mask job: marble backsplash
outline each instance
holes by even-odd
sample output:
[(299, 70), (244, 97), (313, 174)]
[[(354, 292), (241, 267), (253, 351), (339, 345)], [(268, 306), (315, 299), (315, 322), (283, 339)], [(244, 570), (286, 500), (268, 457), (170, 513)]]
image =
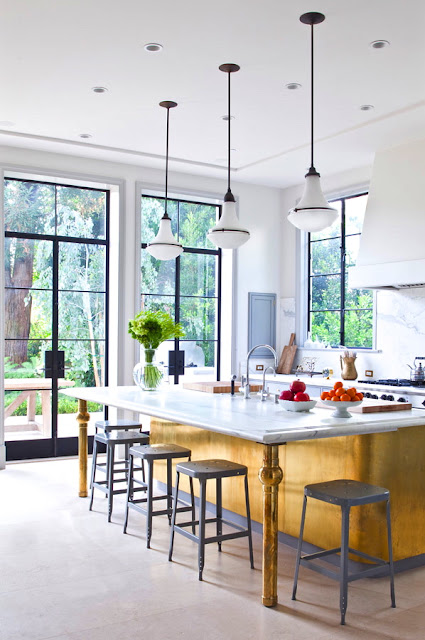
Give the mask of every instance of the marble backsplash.
[[(417, 288), (397, 291), (387, 290), (378, 291), (376, 297), (376, 352), (358, 351), (356, 366), (359, 379), (365, 379), (365, 370), (373, 370), (373, 378), (410, 378), (410, 370), (407, 364), (412, 365), (415, 357), (425, 355), (425, 288)], [(299, 347), (294, 365), (298, 364), (303, 357), (312, 356), (317, 358), (315, 369), (320, 371), (326, 368), (332, 368), (334, 372), (334, 377), (338, 377), (340, 372), (340, 351), (327, 349), (323, 350), (307, 350)], [(295, 330), (295, 300), (291, 298), (282, 298), (280, 302), (280, 333), (283, 344), (287, 344), (291, 332)]]

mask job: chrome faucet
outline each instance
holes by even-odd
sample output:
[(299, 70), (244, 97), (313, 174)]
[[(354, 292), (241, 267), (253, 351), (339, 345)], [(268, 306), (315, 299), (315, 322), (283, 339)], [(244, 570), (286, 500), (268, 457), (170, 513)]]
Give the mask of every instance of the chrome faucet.
[[(249, 371), (249, 361), (250, 357), (255, 350), (259, 348), (265, 348), (269, 350), (273, 354), (274, 360), (274, 369), (276, 373), (276, 371), (278, 364), (276, 351), (269, 345), (265, 344), (260, 344), (255, 346), (248, 352), (246, 362), (246, 378), (245, 385), (243, 385), (243, 390), (244, 398), (248, 399), (250, 396)], [(263, 393), (264, 391), (264, 382), (263, 384)], [(264, 376), (265, 379), (265, 373)]]
[(267, 390), (266, 392), (265, 385), (265, 377), (266, 373), (270, 370), (276, 375), (276, 368), (273, 366), (269, 366), (264, 369), (263, 373), (262, 384), (261, 397), (261, 401), (263, 401), (267, 400), (269, 394)]

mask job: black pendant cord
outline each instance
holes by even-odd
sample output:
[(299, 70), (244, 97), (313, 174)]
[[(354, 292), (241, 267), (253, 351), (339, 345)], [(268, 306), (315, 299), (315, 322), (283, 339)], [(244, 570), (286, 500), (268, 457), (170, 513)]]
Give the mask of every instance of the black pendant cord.
[(230, 113), (231, 105), (231, 91), (230, 70), (228, 73), (228, 192), (231, 192), (230, 185), (231, 159), (231, 123), (230, 125), (231, 117), (231, 111)]
[(310, 170), (311, 172), (315, 171), (314, 164), (314, 34), (314, 26), (315, 25), (311, 24), (311, 163)]
[(167, 218), (169, 217), (167, 212), (168, 194), (168, 167), (169, 145), (169, 113), (170, 109), (167, 107), (167, 114), (166, 137), (166, 159), (165, 182), (165, 204), (164, 217)]

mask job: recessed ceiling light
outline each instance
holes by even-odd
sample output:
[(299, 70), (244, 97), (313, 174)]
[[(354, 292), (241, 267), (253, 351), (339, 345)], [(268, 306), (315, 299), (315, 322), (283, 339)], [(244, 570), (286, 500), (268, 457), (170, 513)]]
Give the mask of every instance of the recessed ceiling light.
[[(227, 114), (222, 116), (221, 115), (221, 119), (225, 121), (228, 121), (229, 120), (229, 116)], [(235, 118), (236, 117), (231, 115), (230, 118), (230, 120), (234, 120)]]
[(381, 49), (390, 46), (390, 42), (386, 40), (375, 40), (377, 41), (372, 41), (370, 44), (371, 47), (375, 49)]
[(16, 126), (16, 123), (6, 120), (2, 120), (4, 121), (0, 121), (0, 127), (12, 127)]
[(157, 43), (148, 43), (144, 45), (144, 47), (145, 51), (150, 52), (160, 52), (163, 48), (163, 46), (161, 44)]
[(365, 111), (370, 111), (374, 109), (374, 105), (369, 104), (365, 104), (360, 106), (360, 110)]
[(99, 94), (105, 93), (109, 90), (105, 87), (101, 86), (95, 86), (97, 87), (93, 87), (92, 90), (93, 92)]
[(92, 135), (87, 133), (81, 133), (83, 134), (79, 134), (79, 137), (83, 139), (88, 139), (92, 138)]
[(292, 82), (285, 85), (288, 90), (296, 90), (301, 88), (302, 86), (300, 83)]

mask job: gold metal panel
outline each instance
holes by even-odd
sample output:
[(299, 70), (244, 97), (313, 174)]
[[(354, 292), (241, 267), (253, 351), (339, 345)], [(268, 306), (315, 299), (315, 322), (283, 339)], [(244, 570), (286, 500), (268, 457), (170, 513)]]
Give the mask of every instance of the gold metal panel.
[[(280, 485), (278, 509), (278, 529), (298, 538), (304, 486), (312, 483), (344, 478), (357, 480), (387, 488), (391, 494), (394, 561), (425, 553), (425, 428), (411, 427), (392, 432), (295, 442), (279, 447), (280, 466), (284, 469), (284, 478)], [(263, 502), (262, 486), (258, 479), (258, 472), (262, 465), (262, 445), (192, 427), (156, 419), (151, 420), (151, 441), (176, 443), (192, 448), (192, 459), (225, 458), (248, 466), (253, 521), (263, 522), (262, 506)], [(386, 527), (384, 503), (352, 508), (350, 520), (350, 546), (373, 555), (387, 557)], [(340, 511), (338, 507), (309, 499), (304, 536), (305, 540), (323, 548), (339, 547), (340, 531)], [(236, 479), (230, 479), (223, 492), (224, 507), (245, 516), (243, 484)], [(215, 502), (215, 486), (211, 483), (206, 499)], [(154, 476), (165, 482), (165, 471), (158, 466)], [(188, 492), (188, 483), (183, 489)]]

